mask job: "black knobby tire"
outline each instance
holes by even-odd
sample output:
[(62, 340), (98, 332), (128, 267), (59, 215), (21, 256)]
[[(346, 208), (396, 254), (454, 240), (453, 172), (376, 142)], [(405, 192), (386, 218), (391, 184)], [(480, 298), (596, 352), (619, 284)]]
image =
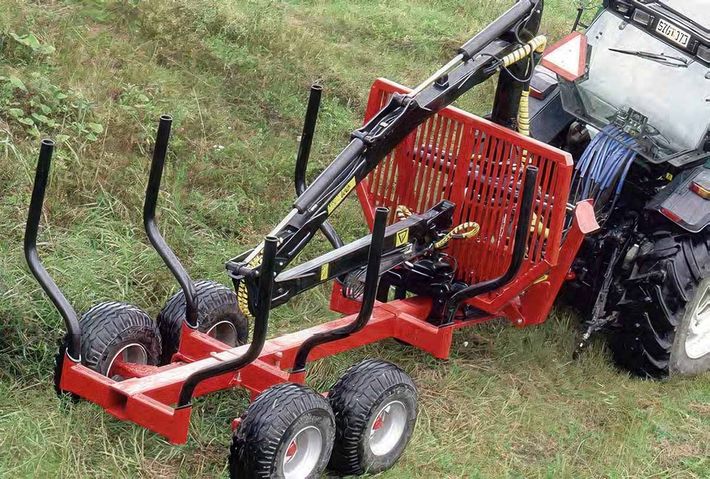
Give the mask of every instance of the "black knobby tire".
[[(396, 365), (381, 360), (365, 360), (349, 368), (332, 388), (328, 396), (336, 418), (336, 435), (335, 444), (328, 468), (341, 474), (350, 474), (377, 473), (392, 467), (404, 451), (413, 433), (417, 417), (417, 390), (411, 378)], [(384, 407), (389, 404), (401, 408), (405, 415), (404, 428), (389, 450), (373, 450), (373, 429)]]
[(128, 304), (117, 302), (104, 302), (94, 306), (85, 313), (80, 320), (81, 334), (81, 360), (84, 365), (103, 375), (107, 375), (112, 362), (121, 351), (132, 345), (138, 345), (145, 353), (145, 364), (155, 365), (159, 363), (161, 351), (161, 338), (156, 324), (147, 314), (137, 307)]
[[(195, 283), (196, 292), (198, 300), (198, 331), (206, 333), (220, 323), (227, 323), (232, 325), (236, 334), (232, 339), (220, 338), (230, 346), (235, 346), (245, 344), (248, 338), (248, 321), (239, 309), (236, 295), (231, 289), (212, 281), (202, 280)], [(185, 300), (183, 291), (179, 291), (168, 300), (158, 316), (158, 323), (163, 343), (163, 349), (162, 364), (168, 364), (178, 349), (182, 324), (185, 318)]]
[(263, 393), (252, 403), (242, 417), (242, 421), (234, 434), (229, 458), (230, 477), (242, 479), (253, 478), (284, 478), (283, 464), (291, 442), (296, 435), (305, 428), (314, 427), (319, 431), (323, 440), (321, 452), (315, 465), (310, 473), (303, 478), (319, 478), (326, 467), (332, 449), (335, 432), (335, 421), (331, 407), (324, 397), (307, 387), (291, 383), (285, 383), (274, 386)]
[(642, 245), (632, 273), (626, 283), (626, 292), (620, 304), (619, 328), (610, 332), (609, 342), (616, 364), (638, 376), (652, 378), (662, 378), (668, 375), (669, 371), (684, 372), (688, 365), (682, 356), (685, 350), (684, 346), (678, 347), (676, 333), (681, 332), (687, 327), (687, 305), (694, 300), (702, 280), (710, 275), (710, 233), (693, 234), (667, 231), (652, 233)]

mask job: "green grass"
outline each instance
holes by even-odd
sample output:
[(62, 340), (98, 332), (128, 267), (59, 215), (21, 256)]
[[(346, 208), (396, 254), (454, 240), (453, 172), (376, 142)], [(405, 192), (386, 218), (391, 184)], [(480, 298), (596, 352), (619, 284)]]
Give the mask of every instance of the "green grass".
[[(448, 59), (453, 49), (495, 17), (509, 2), (499, 0), (285, 1), (245, 0), (0, 1), (0, 477), (211, 477), (225, 473), (230, 420), (244, 411), (246, 396), (240, 391), (222, 393), (198, 402), (188, 445), (174, 448), (158, 437), (130, 424), (115, 421), (90, 403), (66, 404), (56, 400), (51, 387), (52, 362), (62, 330), (61, 319), (30, 275), (23, 260), (21, 244), (39, 136), (50, 135), (60, 139), (43, 219), (41, 251), (49, 269), (79, 312), (100, 300), (115, 299), (135, 303), (154, 316), (176, 287), (142, 233), (140, 212), (157, 115), (169, 111), (176, 120), (161, 201), (160, 224), (194, 277), (224, 281), (223, 260), (254, 244), (287, 212), (292, 198), (292, 167), (309, 83), (319, 79), (327, 88), (311, 168), (315, 175), (339, 150), (361, 118), (370, 83), (379, 75), (413, 86)], [(389, 341), (314, 365), (314, 385), (325, 389), (348, 365), (365, 356), (379, 356), (402, 365), (415, 379), (421, 391), (421, 413), (415, 437), (399, 464), (382, 477), (710, 477), (710, 377), (654, 382), (638, 381), (612, 369), (601, 342), (579, 361), (570, 361), (576, 322), (569, 311), (559, 310), (543, 326), (517, 331), (502, 323), (456, 333), (451, 360), (442, 362)], [(325, 290), (316, 290), (273, 312), (273, 335), (329, 319)], [(568, 1), (549, 1), (543, 30), (556, 38), (568, 29), (575, 12)], [(347, 240), (364, 231), (356, 201), (349, 199), (334, 221)], [(469, 94), (459, 105), (481, 114), (488, 110), (493, 86), (489, 82)]]

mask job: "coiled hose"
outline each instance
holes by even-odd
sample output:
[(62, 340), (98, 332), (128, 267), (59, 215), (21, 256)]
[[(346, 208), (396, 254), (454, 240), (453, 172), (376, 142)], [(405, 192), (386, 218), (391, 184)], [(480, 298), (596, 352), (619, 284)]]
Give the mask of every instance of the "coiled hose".
[(602, 221), (614, 207), (623, 187), (627, 174), (637, 155), (635, 149), (638, 145), (635, 139), (616, 125), (607, 125), (592, 140), (577, 163), (573, 182), (574, 186), (574, 197), (576, 201), (590, 199), (594, 200), (594, 206)]
[[(531, 56), (535, 53), (542, 54), (546, 48), (547, 40), (544, 35), (538, 35), (531, 40), (526, 44), (505, 56), (501, 60), (502, 67), (506, 68), (522, 60)], [(519, 133), (526, 136), (530, 136), (529, 101), (529, 92), (530, 86), (528, 80), (522, 92), (520, 100), (517, 120)], [(534, 69), (534, 65), (531, 65), (531, 69)], [(532, 71), (529, 72), (532, 76)]]
[[(241, 280), (237, 289), (237, 295), (238, 307), (243, 316), (247, 319), (251, 321), (254, 319), (249, 308), (249, 294), (246, 282)], [(263, 253), (263, 243), (257, 247), (259, 251), (247, 265), (250, 268), (254, 268), (258, 266), (262, 263)]]

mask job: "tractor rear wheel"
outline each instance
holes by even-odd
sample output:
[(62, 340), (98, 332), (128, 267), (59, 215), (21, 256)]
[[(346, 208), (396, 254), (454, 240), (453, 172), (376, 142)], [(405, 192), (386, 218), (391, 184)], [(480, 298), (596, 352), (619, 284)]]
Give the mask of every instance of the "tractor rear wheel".
[(616, 363), (622, 368), (642, 377), (661, 378), (671, 374), (694, 374), (710, 370), (710, 259), (710, 232), (695, 234), (663, 231), (651, 234), (641, 248), (632, 273), (626, 283), (626, 293), (620, 304), (619, 329), (610, 332), (610, 344)]
[[(221, 284), (207, 280), (202, 280), (195, 283), (196, 293), (198, 300), (198, 330), (230, 346), (238, 346), (246, 343), (248, 336), (248, 321), (239, 309), (236, 294), (230, 289)], [(185, 300), (183, 291), (179, 291), (168, 300), (158, 316), (158, 322), (163, 342), (162, 364), (168, 364), (178, 349), (182, 325), (185, 318)]]

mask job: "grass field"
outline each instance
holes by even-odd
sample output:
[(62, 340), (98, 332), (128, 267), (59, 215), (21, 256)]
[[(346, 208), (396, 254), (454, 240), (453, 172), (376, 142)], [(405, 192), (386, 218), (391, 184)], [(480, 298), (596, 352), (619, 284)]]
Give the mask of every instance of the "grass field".
[[(188, 446), (174, 447), (140, 428), (114, 420), (93, 405), (58, 402), (51, 387), (52, 362), (62, 330), (61, 319), (29, 274), (20, 250), (39, 136), (52, 135), (59, 142), (43, 222), (41, 250), (48, 267), (79, 312), (104, 299), (115, 299), (137, 304), (154, 316), (176, 287), (144, 236), (139, 216), (157, 115), (167, 112), (175, 117), (173, 141), (163, 189), (161, 223), (168, 239), (195, 277), (226, 282), (223, 260), (256, 243), (288, 210), (293, 197), (292, 170), (308, 85), (319, 79), (327, 89), (311, 167), (313, 175), (332, 158), (361, 119), (369, 86), (378, 75), (412, 86), (448, 59), (451, 51), (510, 4), (502, 0), (365, 0), (354, 2), (343, 0), (118, 0), (114, 1), (0, 0), (0, 477), (224, 477), (231, 419), (245, 409), (246, 396), (237, 390), (198, 401)], [(365, 356), (379, 356), (404, 366), (420, 387), (421, 412), (414, 440), (397, 466), (381, 477), (401, 478), (478, 477), (710, 477), (710, 377), (646, 383), (614, 370), (600, 341), (580, 361), (571, 361), (576, 320), (570, 312), (558, 309), (544, 326), (520, 331), (501, 323), (457, 333), (451, 361), (441, 362), (390, 341), (314, 365), (315, 386), (326, 389), (348, 365)], [(271, 335), (329, 319), (325, 290), (317, 290), (274, 312)], [(569, 1), (550, 0), (543, 29), (556, 39), (568, 29), (575, 12)], [(351, 198), (336, 215), (335, 224), (348, 240), (364, 231), (358, 205)], [(487, 112), (493, 87), (489, 83), (470, 93), (459, 105), (478, 113)]]

